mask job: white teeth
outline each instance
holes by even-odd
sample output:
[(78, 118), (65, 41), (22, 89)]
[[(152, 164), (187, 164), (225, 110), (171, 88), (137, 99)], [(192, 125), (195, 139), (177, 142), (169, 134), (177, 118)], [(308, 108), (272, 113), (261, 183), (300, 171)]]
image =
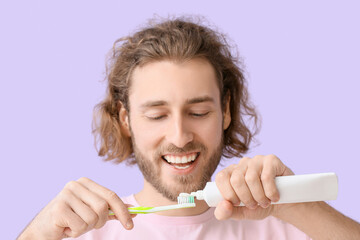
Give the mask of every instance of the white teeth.
[(186, 163), (194, 161), (196, 159), (197, 155), (196, 153), (193, 154), (185, 156), (166, 155), (164, 157), (165, 160), (170, 163), (174, 163), (177, 164), (182, 163)]
[(174, 165), (175, 168), (180, 169), (186, 169), (191, 166), (189, 165), (191, 164), (184, 166), (183, 167)]

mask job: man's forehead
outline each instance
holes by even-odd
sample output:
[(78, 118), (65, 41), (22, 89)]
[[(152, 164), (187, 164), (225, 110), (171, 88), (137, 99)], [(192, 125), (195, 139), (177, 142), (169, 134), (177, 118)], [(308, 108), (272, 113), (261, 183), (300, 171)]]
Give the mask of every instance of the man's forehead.
[(192, 104), (202, 102), (216, 102), (220, 95), (220, 93), (215, 73), (211, 64), (202, 60), (197, 60), (193, 59), (184, 63), (178, 63), (167, 61), (154, 62), (143, 66), (135, 70), (132, 78), (132, 82), (129, 93), (129, 100), (132, 102), (136, 102), (136, 105), (145, 105), (143, 107), (164, 105), (175, 102), (185, 104)]

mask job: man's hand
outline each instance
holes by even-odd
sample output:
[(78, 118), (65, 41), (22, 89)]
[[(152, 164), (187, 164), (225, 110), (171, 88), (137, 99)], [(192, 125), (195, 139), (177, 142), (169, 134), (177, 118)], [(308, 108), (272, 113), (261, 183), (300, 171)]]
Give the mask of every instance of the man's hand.
[[(128, 211), (127, 207), (114, 192), (98, 184), (87, 178), (81, 178), (78, 180), (67, 183), (62, 191), (40, 212), (23, 232), (18, 239), (41, 239), (56, 240), (68, 237), (77, 237), (92, 229), (98, 229), (105, 225), (106, 221), (113, 219), (118, 219), (126, 229), (131, 229), (133, 225), (132, 217), (136, 215), (131, 215)], [(109, 207), (115, 214), (115, 216), (109, 216)]]
[[(277, 212), (284, 206), (278, 205), (270, 205), (271, 202), (277, 202), (279, 199), (279, 193), (275, 184), (275, 177), (280, 176), (293, 175), (293, 172), (287, 167), (274, 155), (269, 155), (265, 156), (259, 155), (252, 158), (245, 157), (241, 159), (239, 163), (230, 166), (224, 169), (217, 174), (215, 180), (216, 184), (225, 200), (220, 203), (216, 208), (215, 215), (217, 219), (222, 220), (230, 218), (237, 219), (262, 219)], [(245, 207), (235, 207), (241, 202), (245, 203)]]

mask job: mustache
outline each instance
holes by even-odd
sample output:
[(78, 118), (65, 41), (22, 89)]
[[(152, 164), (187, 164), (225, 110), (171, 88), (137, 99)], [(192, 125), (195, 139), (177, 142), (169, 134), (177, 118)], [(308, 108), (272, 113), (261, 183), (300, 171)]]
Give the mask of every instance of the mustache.
[(170, 144), (166, 146), (162, 147), (155, 153), (156, 157), (158, 157), (164, 155), (164, 153), (173, 153), (178, 154), (194, 151), (207, 151), (207, 148), (202, 144), (198, 142), (188, 142), (184, 147), (180, 148), (173, 144)]

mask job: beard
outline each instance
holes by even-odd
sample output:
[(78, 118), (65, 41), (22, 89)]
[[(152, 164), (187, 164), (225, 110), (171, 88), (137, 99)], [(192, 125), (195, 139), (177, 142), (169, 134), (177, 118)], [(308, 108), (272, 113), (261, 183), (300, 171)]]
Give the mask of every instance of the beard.
[[(131, 136), (135, 160), (146, 181), (150, 183), (154, 188), (166, 198), (172, 201), (176, 201), (181, 192), (188, 193), (203, 189), (208, 181), (210, 180), (212, 175), (220, 162), (223, 148), (223, 137), (219, 144), (214, 151), (214, 152), (209, 155), (208, 149), (202, 144), (194, 141), (187, 144), (182, 148), (179, 148), (172, 144), (170, 144), (157, 150), (152, 159), (145, 156), (136, 145), (136, 141), (133, 134), (131, 132), (132, 138)], [(198, 166), (197, 167), (197, 174), (192, 173), (185, 175), (175, 175), (172, 180), (176, 184), (170, 184), (161, 179), (161, 166), (163, 160), (162, 156), (164, 152), (169, 153), (184, 153), (192, 151), (200, 151), (199, 158), (194, 161), (203, 161), (196, 164), (203, 164)]]

